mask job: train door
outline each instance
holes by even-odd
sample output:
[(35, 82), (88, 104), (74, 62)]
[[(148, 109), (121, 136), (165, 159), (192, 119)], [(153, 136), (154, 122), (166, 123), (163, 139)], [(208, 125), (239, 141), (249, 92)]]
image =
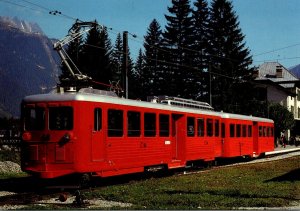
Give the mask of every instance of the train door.
[(95, 107), (93, 113), (93, 127), (91, 133), (92, 131), (91, 146), (91, 153), (92, 161), (103, 161), (104, 157), (104, 135), (102, 122), (103, 122), (102, 117), (103, 115), (102, 110), (103, 109)]
[(180, 114), (172, 114), (172, 160), (176, 160), (181, 161), (184, 159), (185, 153), (185, 132), (184, 127), (185, 129), (184, 115)]
[(253, 122), (253, 134), (252, 132), (253, 138), (253, 154), (256, 155), (254, 154), (258, 155), (259, 151), (259, 142), (258, 144), (259, 139), (258, 136), (259, 138), (258, 129), (258, 124), (257, 122)]
[(225, 127), (224, 123), (221, 124), (221, 128), (220, 125), (220, 121), (219, 119), (215, 119), (214, 123), (215, 125), (215, 148), (214, 146), (215, 153), (215, 157), (221, 157), (221, 156), (223, 152), (223, 138), (222, 136), (224, 128), (222, 127)]

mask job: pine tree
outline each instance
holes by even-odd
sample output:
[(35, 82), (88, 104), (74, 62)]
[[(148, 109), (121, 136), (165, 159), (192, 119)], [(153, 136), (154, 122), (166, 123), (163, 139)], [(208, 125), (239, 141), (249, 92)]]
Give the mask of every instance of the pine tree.
[(144, 84), (147, 80), (146, 78), (146, 81), (144, 77), (145, 65), (145, 57), (142, 51), (142, 49), (140, 49), (139, 52), (136, 62), (134, 66), (135, 79), (136, 81), (134, 85), (135, 85), (134, 87), (136, 98), (142, 99), (146, 99), (147, 95), (146, 96), (143, 87), (144, 89)]
[(143, 84), (142, 88), (143, 92), (143, 100), (148, 96), (161, 94), (161, 87), (163, 83), (164, 74), (163, 69), (163, 64), (161, 61), (163, 60), (162, 39), (162, 33), (160, 25), (155, 18), (150, 24), (147, 31), (147, 35), (144, 37), (145, 59), (145, 67), (142, 72), (141, 77), (141, 83)]
[(113, 76), (112, 80), (115, 82), (119, 82), (120, 84), (122, 77), (121, 75), (122, 71), (122, 65), (123, 51), (123, 47), (121, 35), (122, 34), (118, 33), (115, 43), (115, 44), (112, 51), (112, 68)]
[(128, 51), (127, 49), (128, 55), (128, 98), (133, 99), (139, 98), (139, 97), (136, 93), (137, 90), (135, 90), (136, 84), (136, 83), (140, 83), (138, 81), (137, 75), (134, 68), (134, 63), (131, 57), (131, 55), (130, 50), (128, 45)]
[(144, 83), (145, 81), (143, 77), (143, 73), (145, 68), (145, 63), (144, 56), (141, 48), (139, 51), (139, 52), (133, 71), (131, 75), (130, 92), (130, 98), (139, 99), (145, 99), (143, 86), (144, 88)]
[(213, 0), (211, 6), (210, 12), (209, 35), (209, 40), (210, 44), (209, 48), (212, 79), (212, 86), (213, 106), (218, 110), (223, 110), (230, 111), (229, 109), (233, 103), (232, 99), (233, 91), (233, 87), (232, 85), (242, 79), (249, 72), (248, 67), (252, 62), (249, 49), (245, 47), (244, 37), (239, 26), (238, 18), (233, 9), (232, 3), (228, 0)]
[[(111, 55), (111, 45), (110, 41), (108, 37), (107, 30), (106, 28), (98, 29), (100, 28), (92, 28), (87, 35), (83, 49), (83, 53), (82, 57), (83, 59), (82, 64), (82, 68), (83, 72), (92, 78), (92, 80), (98, 82), (98, 84), (95, 84), (94, 87), (102, 89), (107, 88), (107, 85), (109, 85), (109, 81), (112, 79), (111, 64), (110, 53)], [(104, 86), (100, 84), (105, 84)]]
[(191, 11), (190, 4), (190, 0), (172, 0), (172, 6), (168, 8), (170, 15), (165, 15), (167, 22), (166, 28), (163, 34), (164, 48), (165, 46), (166, 50), (164, 54), (167, 66), (165, 73), (165, 80), (168, 84), (167, 95), (178, 96), (188, 98), (194, 96), (192, 86), (191, 88), (192, 80), (192, 76), (191, 72), (193, 71), (192, 65), (193, 57), (193, 53), (190, 49), (192, 45), (192, 32), (193, 34)]
[(195, 99), (200, 99), (204, 101), (208, 102), (208, 91), (209, 85), (208, 80), (209, 80), (207, 72), (208, 70), (208, 51), (207, 53), (208, 45), (209, 21), (209, 11), (208, 4), (206, 0), (198, 0), (194, 2), (194, 9), (192, 12), (193, 16), (193, 42), (192, 49), (194, 50), (195, 56), (194, 61), (194, 65), (197, 69), (194, 74), (194, 80), (195, 90), (199, 90), (194, 94), (196, 94)]

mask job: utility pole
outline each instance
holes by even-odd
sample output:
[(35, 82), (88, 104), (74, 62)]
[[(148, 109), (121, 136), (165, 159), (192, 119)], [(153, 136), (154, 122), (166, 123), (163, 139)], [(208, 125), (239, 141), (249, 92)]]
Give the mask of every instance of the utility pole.
[(123, 34), (123, 66), (122, 81), (123, 79), (123, 89), (125, 89), (125, 98), (128, 99), (128, 31), (124, 31)]
[(211, 64), (209, 61), (209, 70), (208, 68), (209, 74), (209, 98), (210, 104), (212, 107), (212, 89), (211, 85), (212, 87), (211, 80)]

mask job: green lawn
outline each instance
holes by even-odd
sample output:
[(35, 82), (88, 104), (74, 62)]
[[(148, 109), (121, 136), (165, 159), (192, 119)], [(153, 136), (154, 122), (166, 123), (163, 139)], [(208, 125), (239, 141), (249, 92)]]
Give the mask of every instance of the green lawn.
[[(128, 209), (234, 209), (240, 207), (278, 207), (289, 206), (295, 202), (300, 203), (300, 156), (277, 161), (264, 163), (250, 164), (239, 166), (226, 167), (213, 169), (195, 174), (178, 176), (174, 175), (161, 178), (149, 178), (140, 179), (136, 176), (129, 177), (115, 177), (103, 186), (101, 186), (82, 192), (86, 199), (99, 199), (110, 200), (120, 202), (132, 203), (134, 205)], [(79, 208), (65, 205), (56, 205), (43, 207), (35, 205), (28, 205), (33, 209), (75, 209)], [(15, 174), (0, 174), (0, 178), (4, 179), (20, 177), (26, 177), (26, 173), (17, 173)], [(120, 184), (116, 184), (120, 180), (126, 181)], [(116, 207), (116, 209), (127, 209), (124, 208)], [(107, 180), (100, 180), (101, 183)]]
[(161, 178), (152, 178), (139, 181), (133, 181), (128, 184), (124, 184), (98, 188), (90, 192), (85, 194), (87, 198), (100, 198), (113, 201), (128, 202), (134, 204), (130, 209), (231, 209), (239, 207), (276, 207), (287, 206), (296, 201), (300, 202), (300, 156), (284, 160), (262, 163), (216, 169), (191, 175), (172, 176)]

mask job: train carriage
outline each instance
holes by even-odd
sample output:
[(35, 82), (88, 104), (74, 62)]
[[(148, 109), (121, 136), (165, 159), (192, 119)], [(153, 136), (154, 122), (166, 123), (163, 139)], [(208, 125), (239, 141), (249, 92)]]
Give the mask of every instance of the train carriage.
[(225, 129), (222, 135), (223, 141), (223, 152), (221, 157), (228, 157), (226, 158), (242, 156), (249, 157), (257, 157), (262, 153), (268, 151), (274, 151), (274, 141), (273, 134), (268, 137), (264, 136), (266, 138), (260, 139), (258, 137), (258, 125), (268, 125), (268, 129), (273, 131), (273, 121), (268, 119), (250, 116), (239, 115), (235, 114), (221, 113), (222, 121), (222, 125)]
[[(252, 157), (253, 153), (260, 154), (273, 149), (274, 144), (271, 140), (274, 133), (272, 120), (215, 112), (208, 104), (179, 98), (161, 97), (159, 101), (147, 102), (120, 98), (109, 92), (87, 88), (74, 92), (55, 93), (36, 95), (25, 97), (22, 103), (22, 118), (24, 122), (22, 157), (22, 170), (33, 174), (41, 178), (52, 178), (77, 173), (83, 174), (87, 173), (103, 177), (161, 169), (167, 169), (184, 167), (192, 163), (213, 161), (217, 157), (231, 157), (247, 155)], [(230, 137), (232, 123), (234, 125), (237, 137)], [(253, 134), (250, 135), (250, 127)]]

